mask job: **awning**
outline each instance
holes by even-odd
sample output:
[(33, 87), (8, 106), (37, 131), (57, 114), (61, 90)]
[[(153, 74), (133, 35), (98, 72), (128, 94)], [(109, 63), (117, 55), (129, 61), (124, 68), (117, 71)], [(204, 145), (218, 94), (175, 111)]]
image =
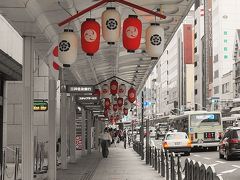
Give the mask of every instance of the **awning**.
[(240, 107), (236, 107), (232, 108), (230, 112), (232, 113), (235, 112), (239, 112), (240, 114)]

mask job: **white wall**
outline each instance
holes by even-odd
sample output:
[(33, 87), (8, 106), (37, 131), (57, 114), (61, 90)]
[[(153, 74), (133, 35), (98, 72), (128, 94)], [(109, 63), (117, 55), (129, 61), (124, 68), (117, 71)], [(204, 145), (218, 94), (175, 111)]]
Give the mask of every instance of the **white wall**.
[(5, 19), (1, 14), (0, 16), (0, 38), (1, 42), (0, 45), (0, 49), (2, 50), (10, 56), (15, 60), (21, 64), (22, 64), (23, 50), (23, 40), (22, 38), (16, 31)]

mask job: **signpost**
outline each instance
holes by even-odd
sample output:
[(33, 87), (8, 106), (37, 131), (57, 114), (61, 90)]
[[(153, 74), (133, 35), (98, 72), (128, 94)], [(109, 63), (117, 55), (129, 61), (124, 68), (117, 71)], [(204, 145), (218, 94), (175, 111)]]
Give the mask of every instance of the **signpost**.
[(95, 89), (94, 86), (88, 85), (65, 85), (61, 86), (61, 92), (64, 93), (93, 93)]
[(33, 109), (35, 111), (47, 111), (48, 109), (48, 102), (47, 102), (44, 100), (34, 100)]

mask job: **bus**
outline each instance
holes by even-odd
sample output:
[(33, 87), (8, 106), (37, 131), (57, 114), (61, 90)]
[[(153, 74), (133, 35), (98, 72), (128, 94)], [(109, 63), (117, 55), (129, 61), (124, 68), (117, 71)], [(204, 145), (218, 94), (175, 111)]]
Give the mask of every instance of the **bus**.
[(207, 148), (211, 148), (213, 150), (217, 150), (218, 145), (223, 134), (223, 125), (222, 121), (221, 112), (196, 111), (186, 111), (183, 115), (173, 116), (169, 119), (170, 127), (182, 132), (186, 132), (191, 140), (192, 144), (192, 148), (197, 149)]
[(224, 132), (228, 127), (235, 127), (240, 125), (240, 121), (239, 117), (234, 117), (230, 116), (232, 117), (223, 117), (222, 120), (223, 124), (223, 128)]

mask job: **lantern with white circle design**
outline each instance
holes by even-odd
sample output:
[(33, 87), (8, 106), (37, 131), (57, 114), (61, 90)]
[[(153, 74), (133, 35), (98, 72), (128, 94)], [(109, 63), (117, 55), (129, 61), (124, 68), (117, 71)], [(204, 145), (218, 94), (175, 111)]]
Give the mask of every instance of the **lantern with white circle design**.
[(131, 106), (131, 104), (127, 98), (124, 100), (124, 108), (129, 109)]
[(145, 35), (146, 43), (146, 52), (149, 53), (147, 54), (153, 58), (151, 59), (158, 59), (161, 54), (162, 54), (164, 47), (164, 30), (160, 25), (159, 23), (151, 23), (151, 24), (146, 30), (146, 37)]
[(113, 111), (116, 112), (117, 112), (118, 108), (118, 104), (113, 104)]
[(81, 43), (83, 51), (87, 53), (87, 55), (92, 56), (98, 51), (100, 43), (100, 27), (99, 23), (94, 20), (96, 19), (88, 18), (87, 18), (85, 22), (82, 23), (81, 28)]
[(70, 67), (70, 65), (76, 61), (78, 48), (78, 40), (76, 35), (73, 31), (72, 29), (65, 29), (64, 32), (59, 35), (58, 53), (59, 59), (61, 63), (62, 63), (64, 67)]
[(123, 98), (118, 98), (117, 101), (118, 106), (121, 107), (123, 106)]
[(125, 96), (126, 92), (126, 88), (125, 84), (120, 84), (122, 85), (119, 85), (118, 93), (119, 97), (123, 98)]
[(105, 110), (106, 109), (110, 109), (111, 103), (109, 98), (105, 98), (104, 101)]
[(107, 44), (114, 44), (118, 41), (120, 37), (121, 23), (121, 19), (120, 14), (116, 9), (115, 7), (107, 7), (107, 8), (102, 14), (102, 33), (104, 40), (105, 40), (109, 43)]
[(136, 99), (136, 91), (132, 86), (128, 91), (128, 99), (130, 103), (133, 103)]
[(108, 98), (109, 96), (109, 88), (108, 84), (104, 84), (102, 87), (102, 94), (103, 98)]
[(123, 109), (123, 113), (126, 117), (128, 114), (128, 109), (126, 108)]
[(124, 20), (123, 25), (123, 45), (128, 51), (129, 52), (134, 52), (139, 48), (141, 39), (142, 29), (142, 25), (141, 21), (137, 18), (137, 15), (129, 15), (129, 17), (128, 18)]

